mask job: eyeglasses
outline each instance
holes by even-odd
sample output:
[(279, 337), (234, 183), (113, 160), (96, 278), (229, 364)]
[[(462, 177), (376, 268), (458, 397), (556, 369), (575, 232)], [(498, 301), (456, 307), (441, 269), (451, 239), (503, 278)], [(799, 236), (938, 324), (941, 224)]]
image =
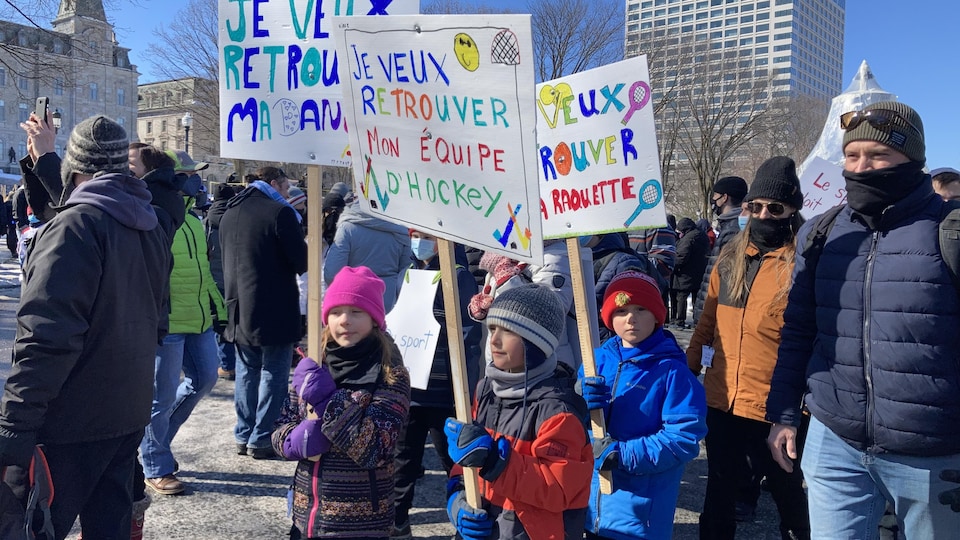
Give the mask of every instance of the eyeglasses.
[(917, 133), (922, 135), (922, 131), (907, 119), (894, 111), (882, 109), (875, 109), (866, 111), (852, 111), (845, 113), (840, 116), (840, 126), (843, 130), (848, 131), (852, 130), (859, 126), (863, 121), (867, 121), (870, 125), (878, 129), (885, 129), (895, 125), (894, 120), (899, 119), (905, 123)]
[(776, 202), (765, 203), (763, 202), (748, 202), (746, 205), (746, 209), (753, 214), (759, 215), (765, 207), (771, 215), (775, 217), (779, 217), (785, 213), (786, 209), (782, 203)]

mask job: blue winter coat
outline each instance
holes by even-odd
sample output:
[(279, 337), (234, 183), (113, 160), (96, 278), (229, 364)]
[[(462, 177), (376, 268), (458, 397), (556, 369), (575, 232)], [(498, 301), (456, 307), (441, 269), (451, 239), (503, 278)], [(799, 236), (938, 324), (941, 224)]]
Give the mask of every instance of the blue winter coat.
[(621, 338), (615, 336), (595, 351), (597, 374), (604, 377), (613, 397), (605, 419), (608, 434), (619, 443), (620, 466), (612, 471), (612, 494), (600, 495), (597, 471), (593, 475), (586, 525), (587, 530), (604, 537), (616, 539), (670, 539), (681, 478), (686, 464), (699, 454), (699, 442), (706, 434), (706, 405), (704, 389), (686, 366), (686, 357), (671, 333), (659, 328), (636, 348), (623, 348)]
[[(938, 222), (943, 202), (928, 182), (885, 211), (878, 230), (872, 230), (848, 207), (839, 213), (814, 270), (810, 268), (802, 254), (797, 252), (792, 288), (785, 313), (781, 343), (767, 403), (767, 420), (777, 423), (799, 425), (802, 394), (811, 413), (844, 441), (858, 449), (922, 456), (960, 454), (960, 314), (960, 300), (939, 251)], [(810, 222), (797, 234), (801, 241), (807, 237), (814, 221)]]

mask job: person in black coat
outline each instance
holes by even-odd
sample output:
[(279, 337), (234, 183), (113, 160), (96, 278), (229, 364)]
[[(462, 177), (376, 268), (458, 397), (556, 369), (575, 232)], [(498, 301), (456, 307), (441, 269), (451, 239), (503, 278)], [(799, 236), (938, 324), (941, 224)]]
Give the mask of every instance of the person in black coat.
[(691, 294), (695, 295), (700, 286), (706, 266), (709, 247), (709, 241), (707, 237), (690, 218), (683, 218), (678, 223), (678, 231), (681, 235), (677, 243), (677, 260), (672, 278), (671, 297), (671, 319), (679, 328), (690, 328), (686, 323), (687, 303), (687, 297)]
[(229, 321), (222, 338), (237, 345), (235, 404), (238, 418), (235, 433), (238, 454), (262, 458), (272, 457), (271, 432), (285, 398), (294, 346), (302, 337), (297, 276), (307, 271), (307, 248), (296, 210), (286, 202), (290, 181), (276, 167), (263, 167), (258, 172), (259, 179), (230, 200), (220, 222), (220, 245), (222, 252), (225, 298)]

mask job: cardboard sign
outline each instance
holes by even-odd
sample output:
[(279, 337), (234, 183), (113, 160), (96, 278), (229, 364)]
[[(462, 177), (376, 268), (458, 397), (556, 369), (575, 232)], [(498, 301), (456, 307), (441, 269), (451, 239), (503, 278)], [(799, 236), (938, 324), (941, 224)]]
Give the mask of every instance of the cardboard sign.
[(419, 13), (419, 0), (295, 0), (270, 2), (265, 0), (219, 0), (219, 72), (221, 155), (225, 157), (322, 165), (349, 166), (350, 158), (338, 68), (339, 59), (332, 40), (332, 17), (338, 15), (367, 15), (376, 16)]
[(544, 238), (582, 236), (665, 226), (666, 217), (653, 112), (653, 106), (646, 57), (641, 56), (540, 84), (537, 88), (537, 123), (538, 161)]
[(804, 218), (809, 219), (823, 213), (831, 207), (846, 203), (845, 180), (842, 175), (842, 168), (821, 158), (815, 158), (806, 168), (800, 178), (801, 187), (804, 195), (804, 202), (800, 212)]
[(536, 124), (530, 15), (499, 15), (495, 16), (402, 16), (335, 19), (346, 115), (349, 124), (356, 193), (368, 213), (430, 234), (527, 262), (542, 262), (542, 238), (536, 163)]
[(426, 390), (439, 337), (440, 327), (433, 314), (433, 303), (440, 278), (440, 272), (414, 269), (408, 269), (395, 307), (386, 316), (387, 331), (393, 338), (402, 356), (404, 364), (410, 372), (411, 387)]

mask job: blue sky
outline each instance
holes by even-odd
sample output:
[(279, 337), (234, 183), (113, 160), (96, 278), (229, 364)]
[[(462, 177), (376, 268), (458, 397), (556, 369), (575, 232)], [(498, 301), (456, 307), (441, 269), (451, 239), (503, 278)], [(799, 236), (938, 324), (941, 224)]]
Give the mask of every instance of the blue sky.
[[(867, 60), (879, 84), (887, 91), (898, 95), (899, 100), (915, 108), (923, 119), (926, 137), (928, 166), (932, 168), (948, 166), (960, 169), (960, 108), (952, 96), (960, 92), (960, 66), (956, 60), (960, 15), (960, 3), (940, 1), (851, 0), (846, 3), (846, 22), (843, 79), (841, 91), (848, 86), (862, 60)], [(154, 80), (145, 52), (146, 47), (154, 38), (153, 29), (171, 22), (186, 0), (139, 0), (139, 6), (131, 6), (126, 0), (119, 0), (119, 8), (108, 13), (108, 17), (118, 26), (117, 37), (121, 45), (131, 49), (132, 61), (140, 67), (142, 83)], [(484, 4), (515, 8), (519, 0), (485, 0)]]

